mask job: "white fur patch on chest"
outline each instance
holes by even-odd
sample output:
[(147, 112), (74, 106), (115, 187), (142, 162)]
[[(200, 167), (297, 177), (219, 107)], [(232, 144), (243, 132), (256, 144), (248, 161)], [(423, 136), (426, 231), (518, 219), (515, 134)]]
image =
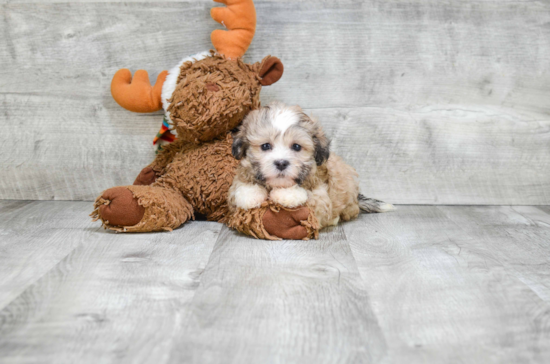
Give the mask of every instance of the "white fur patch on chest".
[(271, 121), (274, 128), (283, 133), (290, 127), (298, 123), (300, 119), (298, 114), (292, 110), (288, 109), (281, 109), (283, 110), (278, 110), (276, 114), (272, 117)]
[(294, 187), (284, 188), (276, 188), (271, 191), (269, 197), (271, 200), (285, 207), (294, 208), (302, 205), (306, 203), (308, 197), (307, 192), (305, 189), (297, 185), (292, 186)]

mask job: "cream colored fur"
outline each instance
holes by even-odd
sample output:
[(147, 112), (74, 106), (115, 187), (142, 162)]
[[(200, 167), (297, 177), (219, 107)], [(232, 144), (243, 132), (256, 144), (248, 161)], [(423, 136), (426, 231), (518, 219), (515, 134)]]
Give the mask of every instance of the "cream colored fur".
[[(250, 191), (250, 198), (256, 206), (261, 195), (286, 207), (294, 208), (305, 204), (312, 210), (319, 221), (321, 228), (337, 224), (341, 221), (347, 221), (357, 217), (360, 212), (358, 173), (338, 156), (332, 153), (328, 154), (328, 142), (319, 124), (308, 116), (297, 106), (290, 107), (280, 103), (274, 103), (266, 107), (253, 111), (247, 116), (239, 130), (234, 137), (234, 154), (242, 159), (229, 192), (229, 203), (230, 211), (239, 208), (246, 209), (247, 203), (243, 202), (242, 194), (246, 191)], [(377, 202), (371, 210), (377, 212), (390, 211), (394, 206), (374, 200), (367, 200)], [(282, 171), (278, 170), (274, 163), (281, 160), (289, 161), (288, 167)], [(301, 147), (299, 151), (292, 149), (296, 143)], [(265, 150), (262, 146), (269, 143), (270, 149)], [(325, 158), (319, 158), (323, 152), (327, 153)], [(260, 188), (266, 192), (260, 193)]]

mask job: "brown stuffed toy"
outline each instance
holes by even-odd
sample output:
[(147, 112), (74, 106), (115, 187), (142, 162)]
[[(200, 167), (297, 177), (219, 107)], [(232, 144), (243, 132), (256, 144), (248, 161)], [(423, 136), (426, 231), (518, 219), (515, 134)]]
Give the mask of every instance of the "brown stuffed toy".
[(261, 87), (271, 85), (279, 80), (283, 72), (283, 65), (278, 58), (269, 56), (254, 64), (246, 64), (241, 59), (254, 36), (256, 21), (255, 9), (252, 0), (214, 0), (223, 3), (228, 7), (212, 8), (212, 18), (227, 27), (228, 31), (216, 30), (210, 35), (217, 52), (209, 51), (186, 58), (171, 70), (160, 73), (155, 85), (151, 86), (146, 71), (140, 70), (135, 73), (133, 80), (129, 69), (120, 69), (113, 78), (111, 88), (113, 97), (122, 107), (135, 112), (152, 112), (164, 108), (167, 124), (177, 132), (177, 139), (163, 148), (152, 163), (141, 171), (133, 185), (110, 188), (102, 193), (95, 201), (92, 217), (102, 221), (104, 227), (121, 232), (145, 232), (171, 230), (194, 218), (196, 213), (205, 216), (207, 220), (223, 222), (242, 232), (260, 238), (275, 239), (279, 238), (306, 239), (317, 236), (317, 227), (315, 218), (308, 208), (286, 209), (279, 206), (267, 205), (232, 216), (228, 214), (227, 196), (238, 162), (231, 154), (232, 141), (231, 130), (238, 126), (249, 111), (260, 107), (259, 99)]

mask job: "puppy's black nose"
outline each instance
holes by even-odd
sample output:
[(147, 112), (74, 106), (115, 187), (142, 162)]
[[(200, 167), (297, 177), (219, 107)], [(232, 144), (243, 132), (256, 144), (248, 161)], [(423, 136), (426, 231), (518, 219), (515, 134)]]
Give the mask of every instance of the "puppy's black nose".
[(275, 160), (274, 163), (277, 169), (281, 171), (285, 170), (288, 166), (289, 165), (289, 161), (285, 160)]

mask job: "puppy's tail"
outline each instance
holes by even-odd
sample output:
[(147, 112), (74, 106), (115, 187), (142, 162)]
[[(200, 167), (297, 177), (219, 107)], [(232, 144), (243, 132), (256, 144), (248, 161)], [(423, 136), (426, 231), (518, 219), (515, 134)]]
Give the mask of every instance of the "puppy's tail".
[(361, 194), (358, 194), (358, 201), (360, 209), (368, 213), (378, 213), (387, 212), (395, 210), (395, 207), (391, 204), (385, 202), (370, 198), (368, 198)]

